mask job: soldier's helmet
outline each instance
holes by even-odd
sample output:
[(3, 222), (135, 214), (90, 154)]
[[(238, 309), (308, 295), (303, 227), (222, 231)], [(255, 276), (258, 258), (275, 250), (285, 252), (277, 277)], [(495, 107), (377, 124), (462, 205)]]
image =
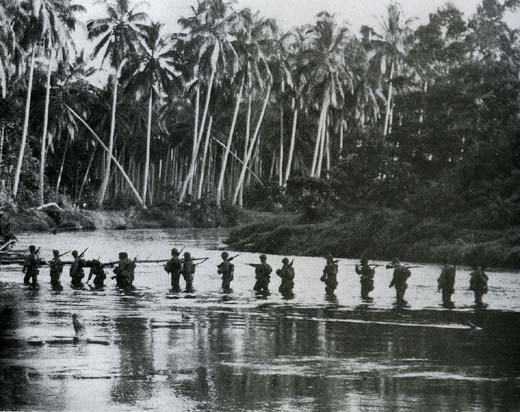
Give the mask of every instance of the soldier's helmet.
[(72, 253), (71, 253), (73, 257), (77, 257), (78, 256), (78, 252), (75, 250), (73, 250)]
[(223, 252), (221, 255), (222, 259), (227, 259), (229, 255), (228, 254), (227, 252)]
[(365, 265), (368, 264), (368, 259), (366, 257), (362, 257), (360, 261), (361, 263), (361, 264)]
[(289, 259), (286, 257), (285, 256), (282, 260), (283, 265), (284, 264), (288, 264), (289, 263)]
[(330, 255), (328, 255), (324, 258), (328, 261), (332, 261), (333, 260), (333, 256), (329, 254)]
[(179, 255), (179, 252), (177, 248), (173, 248), (171, 251), (171, 254), (177, 256)]
[(400, 263), (400, 262), (399, 258), (395, 257), (394, 257), (391, 262), (394, 265), (399, 265)]
[(189, 252), (185, 252), (184, 254), (184, 258), (186, 259), (190, 259), (191, 258), (191, 254)]
[(261, 256), (259, 257), (261, 261), (265, 261), (266, 259), (267, 258), (265, 254), (261, 254), (263, 255), (259, 255)]
[(128, 256), (129, 255), (125, 252), (120, 252), (119, 255), (119, 259), (126, 259)]
[(57, 250), (53, 250), (53, 255), (55, 256), (59, 256), (59, 251)]
[(29, 251), (32, 252), (33, 252), (37, 249), (36, 248), (34, 245), (30, 245), (29, 247)]

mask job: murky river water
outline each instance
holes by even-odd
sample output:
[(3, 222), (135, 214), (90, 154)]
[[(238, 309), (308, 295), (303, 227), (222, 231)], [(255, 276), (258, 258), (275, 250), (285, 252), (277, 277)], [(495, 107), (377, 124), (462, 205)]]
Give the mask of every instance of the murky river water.
[[(349, 260), (341, 261), (336, 299), (326, 299), (320, 278), (324, 260), (316, 258), (296, 258), (295, 298), (286, 301), (278, 292), (279, 280), (272, 276), (270, 297), (258, 300), (253, 293), (254, 269), (243, 263), (257, 262), (257, 255), (243, 254), (235, 260), (234, 292), (226, 296), (220, 292), (220, 280), (216, 273), (224, 232), (205, 230), (197, 231), (133, 231), (21, 236), (21, 244), (33, 243), (42, 247), (42, 257), (50, 257), (52, 248), (81, 250), (88, 246), (87, 259), (115, 260), (120, 249), (140, 259), (167, 259), (171, 247), (185, 247), (195, 256), (212, 258), (198, 269), (195, 279), (196, 292), (188, 296), (169, 292), (170, 279), (160, 265), (142, 265), (136, 270), (135, 291), (126, 294), (116, 289), (110, 280), (105, 290), (72, 290), (68, 284), (68, 267), (63, 274), (63, 291), (52, 291), (47, 269), (40, 271), (40, 289), (24, 288), (19, 267), (0, 271), (0, 409), (63, 411), (141, 410), (276, 411), (520, 411), (520, 282), (517, 273), (490, 273), (488, 309), (475, 309), (471, 292), (467, 290), (469, 272), (458, 269), (454, 311), (442, 309), (436, 287), (439, 267), (429, 266), (413, 270), (406, 297), (410, 306), (403, 308), (394, 307), (394, 291), (388, 288), (392, 271), (378, 268), (372, 302), (362, 302), (359, 296), (359, 281)], [(73, 343), (72, 314), (77, 312), (86, 326), (87, 337)], [(267, 257), (274, 269), (280, 266), (280, 256)]]

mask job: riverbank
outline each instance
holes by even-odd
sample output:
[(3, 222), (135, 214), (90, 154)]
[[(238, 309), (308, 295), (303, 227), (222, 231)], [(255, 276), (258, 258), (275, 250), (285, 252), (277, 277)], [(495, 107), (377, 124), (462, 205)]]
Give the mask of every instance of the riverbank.
[(460, 264), (520, 269), (520, 227), (516, 226), (498, 230), (469, 228), (457, 226), (454, 221), (446, 222), (436, 219), (419, 219), (404, 211), (384, 209), (376, 211), (361, 211), (353, 212), (315, 223), (305, 223), (301, 214), (281, 214), (264, 221), (240, 226), (232, 230), (226, 242), (231, 250), (287, 255), (324, 256), (330, 254), (338, 258), (359, 259), (362, 255), (371, 259), (386, 260), (398, 256), (405, 261), (428, 263), (440, 263), (445, 259)]
[(229, 227), (265, 219), (264, 213), (243, 211), (237, 208), (218, 209), (214, 208), (201, 208), (197, 206), (183, 206), (172, 208), (151, 208), (146, 210), (131, 208), (124, 210), (116, 210), (60, 209), (56, 207), (51, 207), (44, 210), (16, 208), (4, 208), (4, 217), (11, 225), (13, 233), (28, 232), (85, 231), (100, 230), (112, 230), (168, 228), (206, 228)]

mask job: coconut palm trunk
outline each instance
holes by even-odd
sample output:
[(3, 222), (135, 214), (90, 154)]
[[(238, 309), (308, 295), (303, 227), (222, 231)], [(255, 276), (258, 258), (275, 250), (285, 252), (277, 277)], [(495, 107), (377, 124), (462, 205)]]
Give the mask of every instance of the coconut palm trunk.
[(148, 188), (148, 181), (150, 165), (150, 157), (151, 135), (152, 122), (153, 108), (153, 89), (151, 88), (150, 92), (148, 108), (147, 136), (146, 139), (146, 148), (145, 163), (143, 183), (142, 199), (146, 201), (147, 192)]
[[(243, 156), (244, 160), (247, 155), (249, 145), (250, 137), (251, 124), (252, 108), (252, 95), (250, 91), (248, 98), (248, 106), (246, 122), (246, 130), (244, 142), (244, 151)], [(243, 201), (244, 185), (240, 188), (239, 199), (239, 206), (243, 208)], [(251, 90), (251, 83), (249, 86), (249, 90)]]
[(292, 165), (295, 143), (298, 114), (298, 110), (295, 106), (294, 111), (293, 120), (290, 145), (288, 155), (287, 164), (286, 168), (284, 181), (283, 186), (286, 187), (288, 181), (290, 176)]
[(236, 205), (240, 189), (243, 184), (247, 169), (248, 164), (255, 146), (255, 142), (260, 132), (261, 127), (271, 92), (271, 85), (269, 85), (266, 94), (261, 112), (257, 124), (256, 128), (251, 141), (247, 155), (243, 162), (243, 164), (237, 185), (236, 186), (233, 197), (232, 204)]
[(242, 96), (244, 83), (244, 79), (243, 78), (241, 84), (236, 100), (236, 104), (232, 120), (232, 122), (226, 146), (223, 157), (217, 189), (216, 202), (217, 206), (221, 207), (222, 196), (224, 185), (224, 178), (226, 170), (227, 162), (231, 147), (234, 133), (238, 116), (240, 105), (242, 100)]
[(40, 160), (39, 188), (39, 197), (40, 205), (44, 205), (45, 202), (44, 197), (44, 184), (45, 170), (46, 156), (47, 138), (48, 126), (49, 112), (50, 100), (51, 78), (52, 70), (51, 61), (52, 53), (50, 53), (48, 61), (46, 84), (45, 106), (44, 113), (44, 119), (42, 137), (41, 141)]
[(61, 162), (59, 174), (57, 179), (56, 188), (56, 193), (60, 192), (59, 191), (59, 187), (60, 187), (63, 174), (64, 166), (68, 150), (69, 146), (69, 139), (66, 140), (66, 141), (64, 150)]
[(327, 98), (326, 93), (323, 98), (322, 109), (320, 115), (317, 135), (314, 149), (312, 166), (311, 167), (311, 174), (310, 172), (311, 177), (315, 177), (316, 173), (319, 150), (321, 145), (322, 132), (325, 126), (324, 124), (326, 120), (326, 113), (328, 109)]
[(24, 122), (23, 126), (22, 139), (20, 145), (20, 150), (17, 163), (15, 174), (14, 182), (13, 186), (12, 197), (16, 200), (17, 195), (19, 186), (20, 178), (24, 155), (28, 131), (30, 111), (31, 99), (33, 83), (36, 50), (36, 46), (33, 46), (31, 54), (31, 59), (29, 73), (29, 79), (27, 87), (27, 93), (25, 109)]
[(84, 177), (82, 181), (76, 201), (80, 201), (81, 200), (85, 185), (86, 185), (90, 173), (91, 167), (95, 158), (96, 150), (97, 147), (95, 146), (91, 155)]
[(98, 193), (97, 201), (97, 205), (101, 207), (104, 201), (108, 185), (110, 178), (110, 172), (112, 159), (113, 155), (114, 141), (115, 130), (116, 114), (117, 107), (118, 87), (118, 83), (119, 67), (118, 67), (114, 76), (113, 95), (112, 107), (110, 132), (109, 139), (108, 152), (106, 155), (106, 164), (105, 168), (104, 175), (101, 186)]
[(283, 171), (284, 149), (284, 112), (283, 105), (281, 102), (280, 107), (280, 140), (279, 153), (278, 178), (278, 182), (279, 186), (283, 186)]
[(389, 131), (390, 121), (392, 106), (393, 83), (394, 69), (394, 62), (392, 62), (391, 67), (390, 74), (390, 78), (387, 98), (386, 105), (386, 110), (384, 127), (383, 136), (385, 137), (387, 136)]
[[(197, 199), (201, 200), (202, 196), (202, 192), (205, 174), (206, 162), (211, 134), (212, 127), (213, 121), (213, 116), (211, 116), (209, 122), (205, 142), (202, 160), (200, 177), (198, 186)], [(209, 175), (209, 169), (208, 172)]]

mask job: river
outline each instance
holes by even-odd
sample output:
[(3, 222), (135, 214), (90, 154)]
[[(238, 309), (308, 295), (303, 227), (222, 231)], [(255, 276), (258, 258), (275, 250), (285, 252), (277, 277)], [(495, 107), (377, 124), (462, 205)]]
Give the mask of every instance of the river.
[[(520, 411), (520, 284), (517, 272), (489, 272), (489, 293), (485, 297), (487, 309), (474, 308), (472, 293), (468, 290), (469, 270), (458, 268), (454, 310), (442, 309), (436, 288), (439, 266), (427, 265), (412, 270), (405, 307), (396, 307), (394, 291), (388, 288), (392, 271), (378, 268), (371, 302), (359, 298), (359, 280), (349, 260), (340, 261), (336, 298), (326, 298), (320, 278), (324, 259), (298, 256), (295, 260), (296, 282), (293, 299), (284, 299), (278, 292), (279, 280), (275, 274), (271, 279), (271, 295), (258, 299), (253, 292), (254, 269), (244, 264), (258, 261), (258, 255), (244, 253), (235, 259), (235, 278), (231, 294), (222, 294), (216, 268), (226, 232), (215, 230), (139, 230), (98, 232), (20, 235), (20, 244), (41, 246), (41, 257), (50, 258), (52, 250), (88, 249), (86, 259), (116, 260), (119, 250), (142, 259), (166, 259), (172, 247), (186, 248), (193, 256), (211, 258), (197, 269), (194, 294), (173, 294), (169, 289), (170, 279), (159, 264), (140, 265), (136, 271), (135, 290), (127, 293), (117, 290), (110, 279), (104, 290), (70, 289), (67, 267), (62, 277), (63, 291), (51, 290), (47, 268), (40, 272), (38, 289), (23, 287), (21, 268), (3, 268), (0, 275), (0, 410), (84, 411), (140, 411), (149, 410), (202, 411), (473, 411)], [(73, 342), (72, 313), (78, 314), (86, 329), (86, 336)], [(277, 269), (282, 257), (268, 255), (268, 262)]]

